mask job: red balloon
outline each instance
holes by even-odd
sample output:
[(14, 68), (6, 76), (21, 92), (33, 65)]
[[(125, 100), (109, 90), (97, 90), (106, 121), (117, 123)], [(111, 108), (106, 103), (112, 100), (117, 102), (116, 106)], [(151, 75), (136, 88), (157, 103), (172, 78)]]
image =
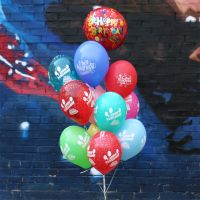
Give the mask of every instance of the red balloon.
[(94, 109), (94, 94), (93, 90), (91, 90), (89, 86), (80, 81), (76, 80), (72, 80), (63, 86), (62, 87), (60, 91), (59, 98), (59, 102), (61, 106), (62, 111), (66, 114), (65, 115), (77, 123), (81, 125), (83, 125), (87, 124), (92, 113)]
[(122, 152), (120, 143), (117, 138), (113, 133), (105, 131), (101, 131), (101, 132), (96, 133), (90, 141), (88, 147), (88, 156), (89, 160), (93, 166), (95, 168), (103, 174), (105, 175), (106, 174), (113, 170), (119, 163), (121, 159)]
[(127, 23), (123, 16), (116, 10), (106, 7), (102, 7), (94, 10), (90, 12), (85, 20), (83, 28), (83, 30), (88, 40), (94, 40), (98, 42), (104, 46), (107, 50), (112, 50), (118, 48), (124, 41), (126, 37), (127, 33)]
[(111, 65), (107, 74), (105, 78), (105, 81), (106, 89), (109, 91), (115, 92), (119, 94), (124, 97), (126, 97), (135, 89), (137, 82), (137, 73), (134, 67), (130, 62), (124, 60), (120, 60), (118, 61), (117, 61), (112, 64)]

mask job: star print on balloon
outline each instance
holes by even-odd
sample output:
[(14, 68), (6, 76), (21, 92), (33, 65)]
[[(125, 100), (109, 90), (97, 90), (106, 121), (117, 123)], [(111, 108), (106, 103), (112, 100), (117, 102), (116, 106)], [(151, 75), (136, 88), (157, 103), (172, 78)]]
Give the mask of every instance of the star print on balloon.
[(45, 96), (52, 98), (57, 100), (57, 94), (54, 90), (48, 83), (48, 72), (46, 68), (42, 66), (39, 62), (34, 59), (28, 49), (23, 42), (19, 36), (10, 32), (2, 25), (0, 25), (0, 81), (5, 85), (17, 93), (24, 94), (31, 94)]

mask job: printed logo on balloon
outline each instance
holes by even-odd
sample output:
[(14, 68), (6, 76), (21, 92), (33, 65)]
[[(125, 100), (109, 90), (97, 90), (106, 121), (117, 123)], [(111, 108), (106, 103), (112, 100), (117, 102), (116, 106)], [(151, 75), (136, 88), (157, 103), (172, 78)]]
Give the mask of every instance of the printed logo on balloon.
[(91, 90), (89, 86), (77, 80), (74, 80), (67, 83), (61, 88), (59, 96), (59, 100), (61, 107), (61, 108), (65, 115), (77, 123), (81, 125), (86, 125), (89, 121), (90, 117), (93, 112), (94, 108), (94, 94), (92, 90)]
[(131, 94), (134, 89), (135, 89), (137, 82), (137, 73), (134, 67), (130, 62), (124, 60), (120, 60), (111, 64), (111, 65), (105, 79), (105, 85), (107, 90), (110, 91), (115, 92), (119, 94), (124, 98)]
[(94, 40), (98, 42), (104, 46), (107, 50), (112, 50), (118, 48), (124, 41), (126, 37), (127, 33), (127, 24), (125, 19), (124, 18), (118, 11), (111, 8), (106, 7), (102, 7), (94, 10), (90, 12), (85, 20), (83, 27), (83, 30), (87, 39), (90, 40)]
[(81, 59), (83, 60), (79, 60), (77, 64), (77, 70), (78, 70), (80, 75), (84, 75), (91, 74), (95, 73), (96, 66), (95, 62), (87, 59)]
[(90, 167), (91, 165), (88, 159), (87, 154), (87, 148), (90, 138), (85, 129), (77, 126), (70, 126), (63, 130), (62, 134), (61, 132), (60, 141), (60, 147), (61, 151), (66, 158), (67, 159), (71, 162), (81, 167), (86, 169)]
[(126, 74), (119, 74), (117, 78), (118, 82), (119, 85), (122, 86), (127, 87), (132, 84), (132, 79), (130, 75)]
[(94, 167), (95, 165), (95, 163), (93, 159), (95, 158), (96, 154), (96, 149), (94, 149), (90, 150), (90, 146), (88, 146), (88, 150), (87, 154), (90, 162)]
[(118, 139), (120, 140), (122, 148), (126, 149), (130, 149), (130, 145), (129, 142), (133, 140), (134, 140), (135, 134), (133, 133), (129, 133), (125, 130), (121, 132), (120, 131)]
[(144, 126), (139, 120), (135, 119), (127, 119), (122, 125), (116, 134), (116, 135), (120, 142), (122, 147), (123, 152), (122, 155), (122, 160), (125, 161), (137, 155), (143, 148), (146, 142), (146, 131)]
[(49, 66), (48, 77), (49, 75), (49, 82), (56, 91), (59, 91), (62, 86), (72, 80), (76, 80), (77, 78), (76, 72), (75, 72), (73, 59), (67, 56), (61, 55), (57, 56), (52, 60), (52, 61)]
[(78, 138), (77, 144), (81, 146), (83, 148), (85, 148), (87, 145), (90, 139), (90, 138), (86, 133), (84, 137), (81, 135), (78, 136), (79, 140)]
[(119, 158), (119, 149), (116, 149), (116, 152), (112, 154), (112, 152), (111, 151), (107, 151), (107, 154), (103, 156), (104, 160), (105, 160), (105, 164), (107, 164), (111, 167), (115, 167), (118, 163), (117, 159)]
[(109, 58), (107, 53), (104, 47), (98, 43), (94, 41), (86, 41), (79, 46), (75, 53), (74, 60), (74, 65), (77, 73), (80, 79), (91, 86), (94, 87), (98, 86), (104, 78), (108, 70), (109, 66)]
[(107, 131), (102, 131), (97, 133), (96, 133), (90, 141), (88, 147), (88, 157), (91, 164), (99, 171), (103, 174), (106, 174), (112, 170), (119, 164), (121, 157), (122, 151), (120, 143), (116, 136), (112, 133)]
[(96, 102), (95, 105), (95, 110), (94, 115), (96, 123), (100, 130), (106, 130), (115, 133), (121, 125), (125, 120), (126, 119), (127, 109), (126, 104), (124, 100), (119, 94), (112, 92), (107, 92), (103, 94), (102, 94)]
[(106, 119), (107, 121), (111, 121), (110, 125), (112, 126), (119, 125), (120, 121), (116, 118), (119, 118), (120, 117), (122, 113), (121, 108), (118, 108), (118, 110), (114, 112), (112, 108), (111, 107), (108, 109), (109, 110), (105, 112)]

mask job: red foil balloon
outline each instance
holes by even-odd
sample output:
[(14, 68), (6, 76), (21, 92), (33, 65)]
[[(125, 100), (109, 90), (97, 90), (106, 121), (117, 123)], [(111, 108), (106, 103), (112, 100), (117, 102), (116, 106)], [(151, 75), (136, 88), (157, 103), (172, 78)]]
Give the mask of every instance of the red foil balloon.
[(98, 42), (104, 46), (107, 50), (112, 50), (118, 48), (124, 41), (126, 37), (127, 33), (127, 23), (123, 16), (116, 10), (106, 7), (102, 7), (94, 10), (90, 12), (85, 20), (83, 28), (83, 30), (88, 40), (94, 40)]
[(107, 74), (105, 78), (105, 81), (106, 89), (109, 91), (115, 92), (119, 94), (124, 97), (126, 97), (135, 89), (137, 82), (137, 73), (134, 67), (130, 62), (124, 60), (120, 60), (118, 61), (117, 61), (112, 64), (111, 65)]
[(105, 175), (106, 174), (113, 170), (119, 163), (121, 159), (122, 152), (120, 143), (117, 138), (113, 133), (105, 131), (101, 131), (101, 132), (96, 133), (90, 141), (89, 143), (88, 150), (88, 156), (89, 160), (93, 166), (95, 168), (103, 174)]
[(77, 80), (74, 80), (69, 82), (63, 86), (62, 87), (60, 91), (59, 98), (59, 102), (61, 106), (62, 111), (66, 114), (65, 115), (77, 123), (81, 125), (83, 125), (87, 124), (92, 113), (94, 109), (94, 93), (90, 88), (90, 87), (82, 82)]

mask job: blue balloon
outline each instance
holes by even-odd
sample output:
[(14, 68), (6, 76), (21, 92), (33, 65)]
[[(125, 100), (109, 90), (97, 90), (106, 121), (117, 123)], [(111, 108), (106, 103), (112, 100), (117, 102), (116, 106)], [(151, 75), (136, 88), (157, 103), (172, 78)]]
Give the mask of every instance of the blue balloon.
[(125, 161), (137, 155), (143, 148), (146, 142), (146, 130), (144, 126), (139, 120), (135, 119), (127, 119), (120, 128), (116, 135), (119, 140), (121, 144), (122, 150), (122, 160)]
[(109, 57), (104, 47), (97, 42), (93, 41), (86, 41), (79, 46), (75, 53), (74, 61), (74, 65), (77, 73), (82, 81), (83, 81), (94, 87), (95, 87), (101, 83), (101, 82), (104, 78), (108, 70), (109, 66)]
[(48, 73), (49, 79), (49, 81), (53, 88), (57, 91), (59, 91), (62, 86), (68, 82), (72, 80), (76, 80), (77, 79), (77, 75), (75, 70), (74, 68), (74, 64), (73, 59), (67, 56), (61, 55), (59, 55), (54, 58), (50, 64)]

